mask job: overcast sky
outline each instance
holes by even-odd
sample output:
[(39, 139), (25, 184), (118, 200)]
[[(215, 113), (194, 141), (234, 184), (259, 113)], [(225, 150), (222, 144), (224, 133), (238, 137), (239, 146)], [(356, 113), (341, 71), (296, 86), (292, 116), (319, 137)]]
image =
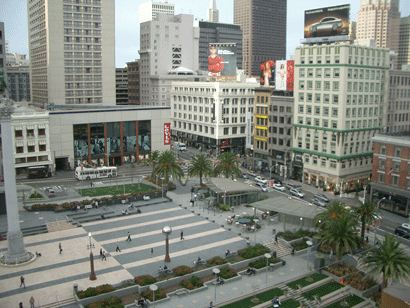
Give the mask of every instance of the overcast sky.
[[(148, 2), (147, 0), (116, 0), (115, 10), (116, 20), (115, 30), (116, 36), (116, 67), (124, 67), (125, 63), (139, 58), (139, 10), (140, 4)], [(288, 0), (287, 15), (287, 58), (294, 54), (295, 47), (298, 46), (303, 38), (304, 20), (304, 11), (316, 8), (346, 4), (350, 4), (350, 19), (355, 21), (357, 13), (359, 9), (359, 0)], [(0, 0), (0, 21), (5, 22), (5, 32), (6, 38), (9, 42), (10, 52), (17, 53), (28, 54), (27, 29), (27, 11), (26, 0)], [(210, 5), (210, 0), (183, 0), (179, 1), (171, 0), (167, 2), (175, 4), (175, 13), (193, 14), (194, 18), (207, 20), (207, 10)], [(233, 23), (233, 0), (216, 0), (217, 7), (219, 11), (219, 21), (226, 23)], [(401, 0), (400, 9), (402, 18), (410, 15), (410, 3), (406, 4), (404, 0)], [(113, 0), (101, 0), (104, 1), (115, 1)], [(274, 32), (269, 35), (275, 35)]]

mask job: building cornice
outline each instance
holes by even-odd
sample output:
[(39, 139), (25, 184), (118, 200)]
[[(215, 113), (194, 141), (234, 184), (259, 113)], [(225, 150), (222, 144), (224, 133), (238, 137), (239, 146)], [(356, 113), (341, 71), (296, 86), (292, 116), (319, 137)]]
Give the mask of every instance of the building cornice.
[(330, 159), (334, 159), (339, 161), (351, 159), (366, 157), (373, 156), (373, 152), (362, 153), (358, 154), (340, 156), (332, 154), (325, 153), (304, 149), (296, 148), (292, 147), (291, 150), (296, 153), (300, 153), (314, 155), (320, 157), (325, 157)]
[(380, 128), (367, 128), (357, 129), (341, 130), (329, 128), (320, 127), (316, 126), (312, 126), (299, 124), (292, 124), (294, 127), (310, 129), (315, 130), (320, 130), (332, 132), (337, 133), (344, 133), (357, 132), (366, 131), (379, 130), (383, 130)]

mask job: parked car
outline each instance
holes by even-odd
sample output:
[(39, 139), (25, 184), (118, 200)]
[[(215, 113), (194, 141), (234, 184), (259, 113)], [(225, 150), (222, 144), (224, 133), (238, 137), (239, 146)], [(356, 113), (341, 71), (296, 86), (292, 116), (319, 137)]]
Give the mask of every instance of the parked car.
[(242, 176), (243, 179), (249, 179), (249, 175), (247, 173), (243, 173)]
[(265, 184), (257, 182), (256, 181), (255, 186), (256, 186), (260, 188), (263, 192), (268, 192), (268, 188)]
[(310, 31), (315, 32), (319, 30), (326, 30), (328, 29), (337, 30), (337, 29), (342, 27), (343, 25), (343, 23), (341, 19), (334, 17), (329, 16), (322, 19), (318, 22), (311, 25), (309, 28)]
[(290, 194), (297, 197), (302, 198), (306, 197), (305, 196), (305, 194), (299, 190), (297, 189), (293, 188), (290, 190)]
[(257, 176), (255, 172), (254, 171), (250, 171), (247, 173), (251, 176), (256, 177)]
[(279, 184), (273, 184), (272, 187), (277, 190), (282, 191), (287, 191), (285, 190), (287, 189)]
[(329, 200), (325, 195), (318, 193), (314, 195), (314, 198), (317, 199), (321, 200), (325, 202), (329, 202)]
[(311, 200), (312, 204), (317, 205), (315, 206), (325, 207), (327, 206), (325, 202), (317, 198), (315, 198)]
[(409, 229), (410, 232), (410, 224), (406, 223), (404, 223), (400, 226), (407, 229)]
[(264, 184), (267, 184), (267, 181), (264, 177), (260, 176), (256, 176), (255, 179), (256, 182)]
[(275, 183), (273, 184), (282, 184), (282, 181), (278, 179), (273, 175), (272, 175), (270, 179)]
[(299, 187), (299, 185), (291, 183), (287, 183), (286, 186), (287, 189), (292, 190), (290, 189), (295, 189)]
[(53, 188), (49, 187), (48, 186), (45, 190), (45, 191), (48, 196), (48, 197), (52, 197), (56, 196), (56, 194)]
[(410, 230), (404, 227), (400, 226), (396, 228), (394, 234), (402, 237), (406, 239), (410, 239)]

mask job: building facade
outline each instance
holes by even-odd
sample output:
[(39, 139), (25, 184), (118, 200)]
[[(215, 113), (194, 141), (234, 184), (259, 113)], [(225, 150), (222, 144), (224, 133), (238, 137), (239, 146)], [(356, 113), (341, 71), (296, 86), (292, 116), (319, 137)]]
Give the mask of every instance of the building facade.
[(303, 182), (334, 191), (339, 192), (354, 189), (356, 183), (367, 184), (370, 177), (372, 165), (372, 136), (383, 129), (385, 125), (384, 117), (388, 91), (389, 50), (345, 43), (344, 44), (321, 45), (297, 47), (295, 53), (295, 84), (294, 93), (295, 97), (293, 143), (293, 152), (297, 161), (303, 160), (303, 170), (293, 170), (294, 173), (302, 173)]
[(174, 140), (181, 141), (208, 151), (214, 155), (220, 154), (222, 152), (229, 151), (235, 154), (245, 154), (246, 121), (247, 113), (253, 113), (254, 107), (254, 88), (259, 85), (255, 82), (173, 82), (171, 93), (171, 110), (172, 136)]
[(242, 66), (247, 75), (260, 75), (260, 64), (268, 60), (277, 60), (286, 59), (286, 50), (287, 0), (273, 0), (269, 1), (261, 0), (234, 0), (234, 24), (240, 25), (243, 32), (243, 42), (242, 40), (243, 56)]
[(126, 67), (124, 68), (116, 68), (116, 105), (128, 105), (128, 68)]
[(57, 105), (88, 104), (115, 105), (115, 1), (91, 0), (87, 1), (67, 0), (63, 1), (43, 0), (28, 0), (27, 5), (30, 61), (31, 91), (32, 104), (42, 106), (47, 103)]
[(398, 55), (397, 64), (399, 69), (401, 69), (403, 65), (409, 65), (410, 63), (410, 17), (405, 17), (400, 19), (399, 43)]
[(0, 96), (3, 97), (3, 95), (6, 95), (7, 87), (6, 82), (7, 84), (7, 73), (6, 60), (7, 62), (5, 48), (6, 43), (5, 36), (5, 32), (4, 23), (0, 21)]
[(168, 3), (168, 1), (158, 2), (151, 1), (140, 5), (140, 23), (142, 23), (153, 20), (156, 17), (157, 13), (160, 13), (168, 15), (174, 15), (175, 8), (175, 4)]
[(30, 70), (29, 66), (20, 66), (8, 66), (7, 71), (7, 83), (9, 90), (9, 98), (16, 102), (25, 101), (31, 101), (30, 90)]
[(386, 109), (386, 132), (395, 132), (406, 131), (410, 130), (410, 121), (409, 117), (410, 107), (410, 70), (404, 71), (406, 70), (397, 71), (399, 70), (389, 70), (389, 88), (388, 105)]
[(372, 174), (372, 180), (370, 194), (371, 202), (377, 202), (379, 207), (383, 209), (409, 218), (410, 192), (410, 131), (405, 132), (376, 134), (373, 138), (374, 146), (374, 154)]
[(161, 80), (162, 76), (167, 76), (170, 71), (180, 68), (186, 68), (194, 72), (198, 70), (198, 53), (199, 29), (194, 26), (193, 15), (182, 14), (173, 16), (158, 13), (152, 21), (145, 22), (140, 24), (140, 97), (142, 105), (159, 106), (165, 106), (170, 104), (169, 95), (170, 87), (165, 87), (165, 81)]
[(14, 66), (16, 65), (29, 66), (29, 60), (27, 59), (25, 54), (10, 53), (6, 53), (7, 62), (7, 66)]
[(208, 71), (209, 43), (233, 43), (236, 45), (237, 63), (237, 68), (242, 70), (242, 31), (239, 25), (212, 22), (196, 21), (194, 22), (198, 24), (199, 30), (199, 69), (203, 71)]
[(357, 14), (357, 23), (356, 38), (360, 40), (363, 39), (371, 39), (376, 40), (376, 46), (382, 48), (388, 48), (396, 52), (399, 52), (399, 33), (400, 23), (399, 0), (360, 0), (359, 12)]
[(219, 11), (216, 6), (216, 0), (210, 0), (210, 7), (207, 11), (207, 21), (210, 22), (218, 23), (219, 21)]
[(127, 62), (128, 88), (128, 104), (131, 105), (140, 105), (140, 77), (139, 64), (139, 60), (137, 60), (133, 62)]

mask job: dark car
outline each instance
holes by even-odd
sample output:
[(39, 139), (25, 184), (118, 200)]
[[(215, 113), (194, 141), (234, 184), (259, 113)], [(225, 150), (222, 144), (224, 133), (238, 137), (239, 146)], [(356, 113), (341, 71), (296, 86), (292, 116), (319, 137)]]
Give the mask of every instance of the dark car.
[(317, 205), (315, 206), (325, 207), (327, 206), (325, 202), (323, 200), (316, 198), (315, 198), (311, 200), (312, 204)]
[(321, 200), (325, 202), (329, 202), (329, 200), (325, 195), (318, 193), (314, 195), (314, 198)]
[(410, 230), (401, 226), (400, 226), (396, 228), (394, 234), (402, 237), (406, 239), (410, 239)]

